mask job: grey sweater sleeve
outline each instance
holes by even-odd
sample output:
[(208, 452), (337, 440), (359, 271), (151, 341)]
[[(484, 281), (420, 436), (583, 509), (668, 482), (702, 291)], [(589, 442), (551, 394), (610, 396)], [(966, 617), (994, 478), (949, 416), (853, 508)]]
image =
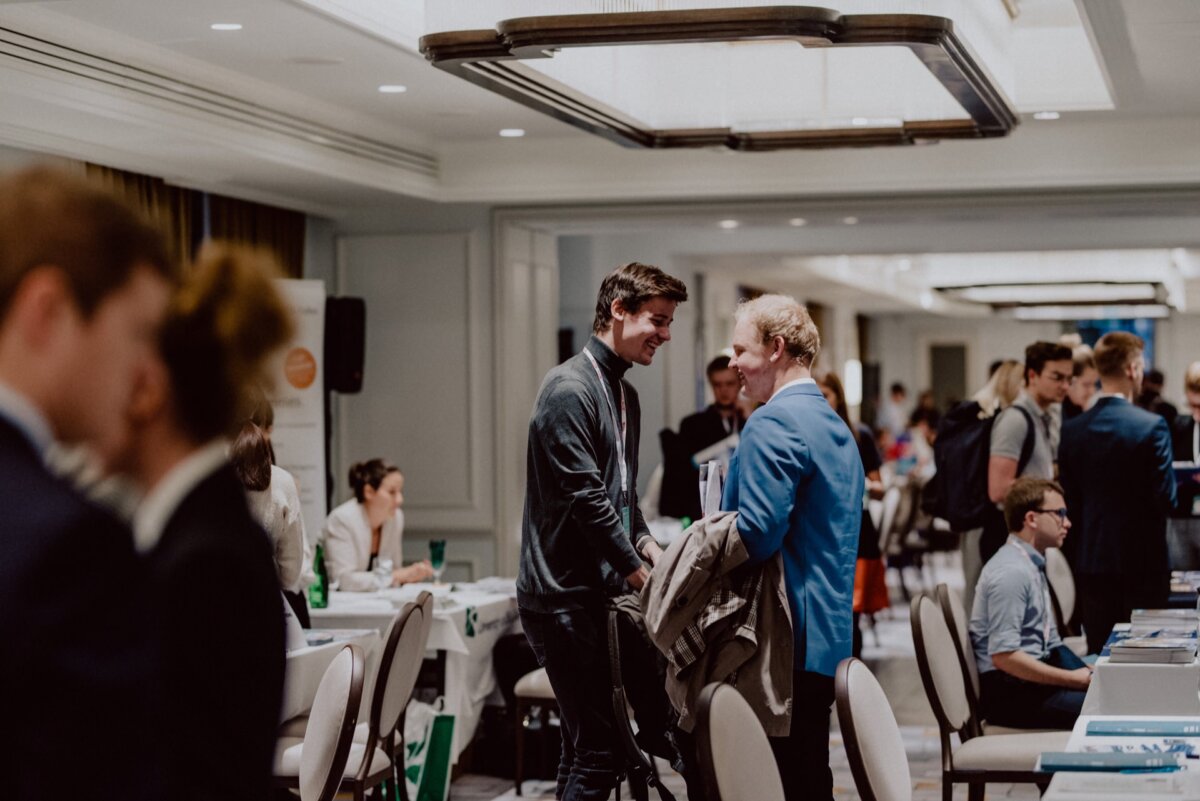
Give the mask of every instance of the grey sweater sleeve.
[(620, 575), (627, 575), (642, 567), (642, 562), (623, 526), (619, 510), (614, 507), (598, 463), (594, 439), (597, 411), (591, 397), (580, 382), (562, 381), (547, 389), (541, 413), (534, 421), (548, 467), (556, 479), (561, 494), (570, 500), (571, 514), (577, 529)]

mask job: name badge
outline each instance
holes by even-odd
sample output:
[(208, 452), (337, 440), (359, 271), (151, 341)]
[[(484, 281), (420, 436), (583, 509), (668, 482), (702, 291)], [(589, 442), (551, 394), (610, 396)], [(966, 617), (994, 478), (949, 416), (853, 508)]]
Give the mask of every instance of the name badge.
[(627, 532), (631, 531), (631, 526), (630, 507), (627, 505), (623, 505), (621, 509), (621, 518), (623, 527), (626, 533)]

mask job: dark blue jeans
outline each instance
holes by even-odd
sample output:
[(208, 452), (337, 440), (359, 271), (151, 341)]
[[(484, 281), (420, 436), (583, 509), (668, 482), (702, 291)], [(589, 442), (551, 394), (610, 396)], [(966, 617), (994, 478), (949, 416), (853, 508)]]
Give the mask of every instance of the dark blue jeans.
[[(997, 669), (980, 675), (980, 704), (982, 717), (991, 724), (1016, 728), (1071, 729), (1080, 715), (1086, 692), (1030, 682), (1017, 678)], [(1072, 670), (1085, 666), (1082, 661), (1064, 646), (1058, 646), (1045, 661), (1055, 667)]]
[(562, 739), (562, 749), (555, 797), (564, 801), (603, 801), (609, 797), (617, 783), (619, 759), (612, 707), (612, 687), (609, 666), (604, 607), (553, 613), (541, 613), (520, 609), (520, 615), (526, 636), (540, 664), (545, 667), (559, 707)]

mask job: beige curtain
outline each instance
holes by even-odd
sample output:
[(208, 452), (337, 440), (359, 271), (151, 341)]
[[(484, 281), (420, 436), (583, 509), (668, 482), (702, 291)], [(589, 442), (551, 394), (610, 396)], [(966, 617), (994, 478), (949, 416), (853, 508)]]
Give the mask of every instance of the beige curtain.
[(209, 195), (209, 235), (214, 239), (232, 241), (269, 250), (276, 256), (286, 276), (296, 278), (302, 277), (305, 239), (305, 217), (302, 213), (242, 200), (215, 195)]
[(196, 191), (169, 185), (162, 179), (88, 163), (85, 168), (88, 179), (116, 193), (142, 211), (167, 236), (172, 256), (180, 263), (187, 263), (192, 256), (197, 233), (197, 219), (202, 196)]

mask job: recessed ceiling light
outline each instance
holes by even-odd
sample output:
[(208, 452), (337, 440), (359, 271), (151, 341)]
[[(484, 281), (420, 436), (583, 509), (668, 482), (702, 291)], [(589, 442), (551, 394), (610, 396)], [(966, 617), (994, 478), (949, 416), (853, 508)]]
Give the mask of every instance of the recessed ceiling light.
[(864, 117), (854, 117), (851, 121), (852, 125), (857, 126), (865, 126), (869, 124), (869, 119)]
[(407, 91), (406, 85), (390, 84), (379, 85), (378, 90), (380, 93), (393, 94), (403, 93)]
[(718, 222), (719, 227), (726, 230), (732, 230), (740, 227), (740, 221), (733, 219), (726, 219)]
[(801, 227), (806, 225), (808, 221), (805, 218), (799, 217), (789, 219), (789, 225), (796, 227)]
[(525, 130), (518, 128), (506, 128), (499, 131), (499, 136), (507, 138), (517, 138), (525, 136)]
[(1033, 118), (1036, 120), (1045, 121), (1058, 120), (1061, 116), (1059, 112), (1053, 111), (1041, 111), (1033, 114)]
[(902, 272), (906, 272), (912, 270), (912, 264), (911, 260), (906, 258), (899, 260), (898, 265), (898, 270)]
[(243, 28), (242, 24), (236, 23), (214, 23), (209, 26), (213, 31), (237, 31)]
[(847, 216), (842, 218), (842, 223), (848, 225), (853, 225), (858, 224), (859, 218), (855, 216)]

